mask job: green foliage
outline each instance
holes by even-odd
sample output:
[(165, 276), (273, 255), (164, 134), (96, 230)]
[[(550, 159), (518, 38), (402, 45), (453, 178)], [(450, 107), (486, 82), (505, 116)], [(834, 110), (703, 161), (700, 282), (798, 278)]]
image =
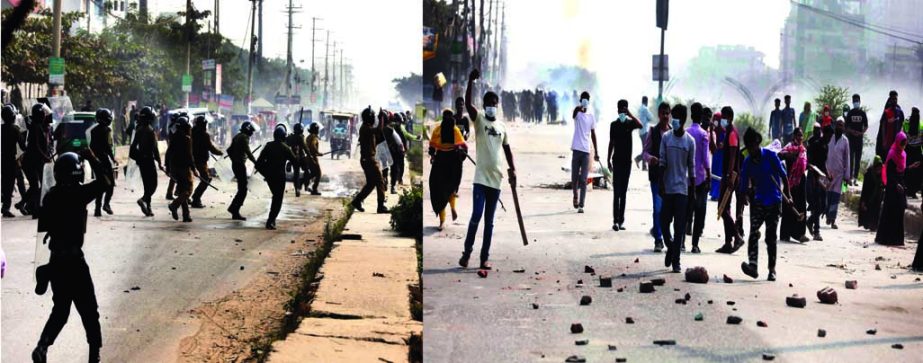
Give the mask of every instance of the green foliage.
[(393, 79), (394, 86), (401, 100), (407, 105), (415, 105), (422, 97), (422, 77), (420, 74), (412, 73), (409, 76)]
[[(759, 135), (767, 135), (768, 130), (768, 126), (762, 116), (756, 116), (747, 112), (745, 112), (735, 116), (734, 125), (738, 131), (739, 135), (744, 135), (748, 129), (753, 128), (761, 134)], [(771, 141), (764, 137), (763, 144), (767, 144)]]
[(423, 202), (423, 188), (418, 186), (413, 186), (411, 189), (403, 191), (397, 204), (391, 210), (391, 218), (390, 222), (392, 229), (404, 236), (422, 238)]
[(409, 164), (409, 168), (413, 171), (422, 174), (423, 152), (422, 142), (412, 142), (410, 148), (407, 153), (407, 161)]
[(816, 112), (820, 113), (825, 105), (830, 106), (831, 110), (831, 114), (834, 119), (842, 113), (842, 106), (846, 104), (851, 104), (851, 94), (847, 88), (843, 87), (839, 87), (829, 84), (822, 87), (819, 94), (814, 99)]

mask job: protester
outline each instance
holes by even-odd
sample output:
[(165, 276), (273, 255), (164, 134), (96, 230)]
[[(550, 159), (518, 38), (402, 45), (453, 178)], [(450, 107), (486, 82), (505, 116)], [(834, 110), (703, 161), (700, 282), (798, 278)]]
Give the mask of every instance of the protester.
[(310, 191), (311, 195), (321, 195), (318, 188), (322, 173), (319, 160), (320, 155), (319, 146), (319, 124), (313, 121), (308, 128), (309, 134), (305, 141), (307, 147), (303, 165), (305, 172), (304, 186), (306, 191)]
[[(912, 270), (918, 272), (923, 272), (923, 230), (921, 230), (921, 234), (917, 244), (916, 252), (913, 261), (911, 265)], [(921, 203), (921, 210), (923, 210), (923, 203)]]
[[(707, 206), (708, 194), (711, 185), (710, 146), (710, 138), (709, 134), (702, 125), (709, 123), (710, 112), (706, 113), (699, 102), (691, 104), (690, 110), (693, 124), (685, 131), (694, 139), (695, 153), (694, 184), (689, 199), (687, 214), (686, 230), (692, 233), (692, 253), (700, 253), (699, 241), (704, 230)], [(685, 245), (681, 245), (681, 250), (685, 251)]]
[(784, 100), (785, 108), (782, 109), (781, 120), (783, 136), (782, 143), (786, 144), (792, 141), (794, 129), (798, 127), (795, 122), (795, 112), (793, 108), (791, 108), (791, 95), (785, 95)]
[(431, 203), (434, 212), (438, 214), (440, 222), (438, 229), (442, 231), (445, 227), (446, 214), (445, 209), (447, 203), (450, 207), (453, 221), (457, 219), (456, 202), (456, 192), (461, 181), (462, 173), (462, 167), (467, 155), (467, 147), (460, 129), (454, 124), (458, 121), (453, 112), (447, 109), (443, 111), (442, 122), (433, 129), (428, 152), (431, 157), (430, 161), (432, 165), (430, 170), (429, 189)]
[(749, 154), (741, 166), (741, 176), (739, 190), (744, 194), (748, 194), (751, 189), (753, 193), (752, 203), (750, 207), (750, 231), (748, 243), (748, 261), (741, 264), (742, 271), (747, 275), (755, 279), (759, 276), (757, 268), (760, 232), (761, 227), (765, 223), (768, 266), (768, 281), (776, 281), (776, 235), (782, 202), (784, 197), (781, 186), (785, 181), (786, 175), (785, 169), (775, 152), (761, 147), (762, 137), (751, 127), (744, 136), (744, 142)]
[(719, 211), (724, 227), (725, 243), (715, 252), (730, 254), (736, 252), (744, 243), (740, 231), (731, 213), (731, 198), (735, 193), (738, 205), (737, 210), (742, 211), (745, 195), (738, 188), (740, 165), (740, 149), (738, 132), (733, 124), (734, 112), (730, 106), (726, 106), (721, 109), (721, 126), (725, 131), (722, 170), (722, 176), (719, 200)]
[(846, 125), (846, 133), (850, 148), (850, 172), (854, 185), (858, 185), (858, 179), (864, 140), (864, 135), (868, 128), (868, 118), (861, 106), (859, 93), (852, 96), (853, 107), (848, 112), (845, 117)]
[[(923, 160), (923, 139), (921, 139), (920, 110), (913, 106), (910, 118), (906, 124), (908, 143), (905, 149), (907, 156), (907, 163), (910, 165)], [(923, 186), (923, 169), (914, 168), (907, 171), (906, 176), (906, 194), (908, 198), (915, 199)]]
[[(719, 112), (712, 116), (712, 121), (713, 126), (710, 132), (710, 136), (713, 141), (714, 147), (711, 164), (713, 174), (719, 176), (723, 175), (723, 164), (725, 144), (725, 130), (721, 125), (721, 113)], [(713, 179), (711, 183), (710, 199), (714, 201), (718, 201), (721, 190), (721, 180)]]
[(898, 93), (893, 90), (889, 92), (889, 97), (886, 102), (879, 124), (876, 146), (876, 155), (885, 159), (890, 152), (893, 143), (898, 132), (903, 128), (904, 114), (898, 103)]
[(813, 240), (818, 241), (823, 240), (820, 234), (820, 216), (827, 213), (826, 201), (827, 199), (827, 187), (829, 183), (826, 171), (828, 152), (828, 143), (832, 137), (833, 131), (832, 127), (822, 128), (818, 122), (814, 127), (819, 131), (812, 134), (808, 141), (807, 151), (808, 163), (808, 183), (806, 187), (806, 193), (810, 215), (807, 222), (807, 227), (812, 234)]
[(805, 102), (803, 110), (799, 116), (799, 126), (802, 130), (805, 136), (809, 138), (813, 135), (813, 131), (816, 120), (816, 114), (811, 111), (811, 102)]
[[(647, 136), (651, 121), (654, 119), (648, 107), (648, 97), (643, 95), (638, 112), (638, 118), (641, 124), (641, 128), (639, 130), (639, 137), (642, 145), (646, 142)], [(635, 161), (636, 167), (640, 167), (642, 171), (647, 171), (647, 163), (643, 157), (643, 149), (642, 152), (635, 157)]]
[(769, 139), (771, 140), (782, 139), (782, 112), (780, 108), (781, 102), (777, 97), (774, 101), (774, 110), (770, 112), (769, 123)]
[(872, 163), (867, 169), (865, 173), (861, 193), (858, 214), (858, 226), (873, 231), (877, 231), (882, 201), (882, 159), (876, 155)]
[(598, 151), (595, 131), (596, 119), (594, 115), (588, 112), (588, 109), (590, 97), (589, 93), (584, 91), (580, 97), (580, 105), (574, 109), (573, 115), (574, 121), (574, 133), (571, 146), (572, 151), (571, 172), (571, 179), (573, 195), (573, 205), (579, 214), (584, 212), (588, 175), (590, 166), (590, 151), (592, 146), (593, 158), (595, 161), (599, 161)]
[[(672, 272), (677, 273), (681, 272), (680, 256), (685, 237), (685, 225), (687, 221), (687, 208), (689, 201), (689, 191), (696, 179), (695, 163), (696, 155), (696, 141), (685, 131), (684, 126), (688, 111), (684, 105), (674, 105), (671, 111), (671, 126), (672, 132), (667, 132), (662, 135), (659, 151), (660, 158), (655, 162), (661, 170), (660, 179), (657, 184), (663, 201), (660, 219), (660, 223), (664, 242), (668, 248), (665, 258), (665, 267), (672, 267)], [(671, 222), (673, 226), (672, 234), (670, 228)]]
[[(786, 186), (792, 198), (792, 208), (783, 208), (780, 229), (780, 240), (787, 241), (794, 239), (804, 243), (811, 239), (805, 234), (806, 226), (804, 216), (806, 216), (806, 184), (805, 175), (807, 167), (807, 152), (803, 142), (803, 134), (799, 127), (793, 131), (792, 142), (784, 147), (778, 156), (786, 162), (788, 177), (786, 181)], [(800, 213), (801, 217), (797, 216), (795, 212)]]
[(885, 245), (904, 245), (904, 212), (907, 206), (904, 183), (904, 177), (907, 166), (906, 162), (907, 156), (905, 150), (907, 138), (903, 131), (899, 131), (889, 151), (882, 170), (882, 181), (885, 186), (885, 193), (878, 230), (875, 239), (877, 243)]
[(613, 224), (612, 228), (614, 231), (625, 230), (625, 211), (627, 200), (627, 191), (631, 172), (632, 136), (633, 130), (642, 128), (641, 122), (629, 111), (627, 100), (622, 99), (617, 102), (618, 118), (610, 124), (609, 141), (607, 156), (608, 168), (612, 171), (613, 199)]
[(834, 118), (833, 120), (832, 115), (829, 105), (824, 105), (821, 117), (821, 127), (824, 128), (828, 127), (833, 125)]
[(833, 229), (838, 229), (836, 221), (839, 204), (844, 183), (849, 185), (851, 176), (850, 165), (850, 151), (848, 139), (843, 135), (845, 131), (845, 122), (841, 116), (836, 122), (833, 136), (828, 143), (828, 156), (826, 162), (826, 170), (829, 181), (827, 192), (827, 199), (828, 209), (826, 223)]
[(660, 193), (663, 169), (661, 165), (658, 165), (661, 154), (661, 142), (663, 134), (670, 130), (671, 114), (670, 105), (665, 102), (658, 105), (658, 113), (659, 121), (657, 125), (651, 127), (645, 140), (643, 156), (645, 161), (649, 166), (648, 173), (652, 198), (653, 211), (652, 216), (653, 222), (653, 226), (649, 233), (655, 238), (655, 243), (654, 252), (661, 252), (663, 248), (662, 229), (660, 216), (662, 208), (662, 194)]
[(505, 156), (511, 185), (516, 185), (516, 172), (505, 123), (497, 118), (497, 105), (500, 101), (495, 93), (488, 91), (483, 95), (484, 119), (479, 118), (479, 112), (473, 104), (474, 100), (472, 95), (475, 81), (480, 77), (480, 72), (475, 68), (469, 75), (465, 98), (465, 105), (475, 130), (477, 165), (475, 169), (473, 195), (473, 209), (465, 240), (464, 251), (459, 261), (460, 267), (467, 268), (478, 226), (483, 213), (484, 221), (483, 241), (480, 253), (480, 268), (490, 270), (491, 266), (488, 261), (493, 229), (494, 215), (499, 198), (502, 179), (503, 175), (500, 168), (501, 150)]

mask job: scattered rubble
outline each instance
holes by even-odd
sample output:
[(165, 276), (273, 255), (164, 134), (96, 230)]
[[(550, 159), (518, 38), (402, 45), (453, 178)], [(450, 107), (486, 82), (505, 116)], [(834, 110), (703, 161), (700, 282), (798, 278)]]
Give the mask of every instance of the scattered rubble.
[(576, 340), (575, 342), (575, 345), (579, 346), (583, 346), (588, 344), (588, 339), (584, 339), (580, 340)]
[(806, 305), (806, 298), (799, 296), (797, 294), (792, 295), (794, 296), (786, 297), (786, 302), (787, 306), (799, 308), (804, 308)]
[(734, 280), (730, 277), (728, 275), (724, 274), (723, 277), (723, 282), (725, 283), (729, 283), (729, 284), (734, 282)]
[(702, 313), (700, 312), (694, 316), (694, 320), (697, 321), (703, 321), (704, 317)]
[(891, 345), (891, 348), (901, 350), (904, 348), (902, 344), (898, 343)]
[(572, 325), (571, 323), (570, 329), (571, 333), (575, 334), (579, 334), (583, 332), (585, 330), (584, 329), (581, 323), (573, 323)]
[(609, 344), (608, 346), (608, 350), (610, 351), (614, 351), (617, 350), (617, 347), (614, 345)]
[(665, 283), (666, 282), (664, 278), (655, 278), (650, 280), (653, 285), (656, 286), (663, 286)]
[(687, 282), (694, 283), (708, 283), (709, 277), (707, 270), (704, 267), (699, 266), (695, 267), (686, 269), (685, 274), (685, 278)]
[(766, 323), (763, 321), (757, 321), (757, 326), (760, 327), (764, 327), (762, 328), (768, 327), (767, 323)]
[(727, 317), (726, 323), (732, 325), (737, 325), (741, 323), (743, 319), (737, 316), (731, 315)]
[(535, 310), (539, 309), (539, 305), (536, 303), (532, 303), (532, 308)]
[(584, 273), (595, 274), (595, 269), (593, 267), (586, 265), (584, 271)]
[(610, 277), (600, 277), (600, 287), (609, 288), (613, 287), (612, 286), (612, 278)]
[(865, 332), (869, 335), (876, 335), (877, 333), (877, 329), (870, 329)]
[(817, 336), (821, 338), (822, 338), (826, 337), (827, 333), (825, 329), (818, 329)]
[(835, 290), (829, 287), (825, 287), (817, 292), (817, 296), (821, 303), (830, 304), (837, 304), (837, 294)]
[(672, 345), (676, 345), (676, 341), (674, 340), (657, 340), (653, 341), (653, 344), (660, 346)]
[(516, 269), (512, 271), (515, 273), (524, 273), (525, 271), (525, 269)]
[(845, 283), (845, 288), (848, 289), (856, 289), (857, 287), (857, 280), (847, 280)]
[(565, 360), (566, 363), (583, 363), (587, 362), (585, 357), (576, 355), (572, 355)]
[(654, 284), (650, 281), (642, 281), (640, 284), (640, 292), (643, 293), (651, 293), (655, 291)]
[(634, 324), (635, 322), (632, 317), (626, 317), (626, 321), (625, 319), (626, 324)]
[(484, 269), (477, 271), (477, 275), (482, 278), (486, 278), (488, 275), (488, 270), (482, 270)]
[(775, 358), (776, 357), (772, 354), (768, 353), (763, 353), (762, 356), (763, 360), (770, 361), (774, 360)]
[(592, 299), (590, 296), (586, 295), (585, 295), (581, 297), (580, 301), (580, 305), (583, 306), (589, 305), (592, 303)]

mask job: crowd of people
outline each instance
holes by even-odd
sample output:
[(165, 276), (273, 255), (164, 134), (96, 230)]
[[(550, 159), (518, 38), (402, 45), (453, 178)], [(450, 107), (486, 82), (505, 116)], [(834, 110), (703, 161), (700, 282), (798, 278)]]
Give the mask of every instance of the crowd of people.
[[(758, 245), (762, 237), (767, 245), (768, 280), (776, 280), (776, 240), (801, 242), (822, 241), (821, 228), (839, 229), (838, 209), (848, 186), (859, 186), (863, 144), (870, 125), (859, 94), (855, 94), (852, 106), (843, 109), (842, 115), (833, 116), (833, 105), (824, 105), (820, 114), (813, 113), (809, 102), (796, 121), (790, 95), (775, 101), (766, 136), (751, 127), (741, 130), (734, 126), (735, 112), (730, 105), (715, 111), (697, 102), (690, 105), (657, 103), (655, 116), (649, 110), (646, 96), (635, 116), (625, 99), (617, 101), (618, 118), (609, 124), (609, 143), (604, 163), (612, 173), (613, 196), (612, 231), (627, 230), (625, 211), (632, 162), (647, 173), (650, 189), (653, 227), (649, 230), (656, 253), (666, 249), (664, 265), (679, 273), (687, 235), (691, 237), (691, 253), (699, 253), (710, 199), (718, 202), (717, 212), (723, 224), (724, 240), (717, 253), (733, 254), (747, 243), (747, 260), (740, 265), (743, 273), (757, 279)], [(458, 215), (455, 205), (465, 160), (469, 158), (467, 140), (473, 129), (477, 154), (473, 193), (474, 205), (459, 265), (467, 268), (475, 236), (483, 217), (484, 228), (479, 267), (488, 269), (494, 216), (502, 182), (501, 160), (505, 155), (511, 184), (516, 174), (506, 126), (496, 107), (504, 104), (504, 119), (513, 120), (516, 114), (507, 112), (506, 101), (490, 90), (483, 95), (483, 112), (473, 106), (472, 89), (479, 72), (471, 71), (466, 97), (457, 99), (455, 108), (443, 110), (441, 122), (433, 129), (429, 150), (432, 166), (429, 182), (432, 209), (439, 217), (439, 230), (445, 229), (446, 209), (450, 210), (454, 221)], [(875, 232), (874, 242), (885, 245), (904, 245), (904, 215), (908, 200), (920, 192), (921, 159), (920, 114), (916, 107), (906, 120), (896, 91), (891, 91), (881, 116), (875, 142), (875, 158), (868, 164), (862, 181), (858, 225)], [(573, 207), (581, 214), (586, 206), (587, 173), (599, 159), (596, 136), (596, 116), (589, 111), (590, 93), (582, 92), (572, 115), (574, 126), (571, 163)], [(633, 155), (633, 130), (639, 130), (643, 144), (641, 155)], [(923, 252), (919, 247), (912, 267), (923, 271)], [(744, 211), (749, 208), (749, 232), (743, 229)], [(504, 97), (517, 97), (513, 93), (503, 92)]]
[[(42, 361), (66, 322), (71, 304), (75, 305), (84, 323), (90, 348), (90, 361), (98, 361), (101, 338), (95, 292), (82, 249), (87, 222), (87, 204), (95, 203), (94, 217), (115, 213), (110, 204), (115, 190), (117, 171), (124, 170), (125, 174), (138, 173), (143, 192), (136, 201), (144, 217), (153, 217), (152, 198), (158, 187), (158, 170), (164, 173), (169, 180), (165, 197), (169, 202), (167, 207), (173, 219), (192, 223), (191, 209), (205, 208), (204, 196), (219, 174), (216, 165), (230, 158), (230, 172), (238, 188), (227, 209), (233, 220), (247, 220), (240, 212), (247, 197), (249, 180), (247, 161), (265, 179), (272, 196), (265, 229), (275, 229), (288, 179), (292, 180), (297, 198), (304, 191), (317, 196), (321, 176), (318, 123), (310, 123), (306, 136), (304, 125), (295, 122), (291, 132), (286, 124), (278, 123), (272, 131), (272, 139), (256, 149), (262, 149), (256, 158), (251, 147), (251, 139), (260, 127), (251, 121), (243, 122), (227, 148), (222, 150), (209, 132), (207, 118), (203, 115), (192, 116), (184, 112), (170, 112), (166, 123), (158, 127), (158, 113), (152, 106), (139, 109), (128, 140), (128, 162), (123, 166), (116, 160), (112, 110), (101, 108), (95, 111), (95, 121), (86, 132), (86, 144), (81, 146), (56, 138), (53, 128), (53, 113), (48, 104), (36, 103), (24, 118), (13, 104), (4, 104), (2, 110), (2, 214), (4, 218), (16, 217), (10, 210), (14, 206), (22, 214), (38, 220), (38, 232), (44, 235), (51, 253), (50, 261), (36, 269), (36, 293), (43, 294), (51, 285), (54, 307), (33, 353), (33, 360)], [(368, 107), (362, 114), (363, 125), (359, 132), (360, 161), (366, 176), (366, 185), (351, 203), (356, 210), (363, 211), (362, 200), (374, 189), (378, 190), (378, 213), (389, 212), (384, 205), (386, 187), (391, 176), (391, 194), (396, 194), (395, 186), (403, 183), (405, 157), (410, 141), (419, 139), (408, 131), (410, 113), (392, 113), (381, 109), (377, 118)], [(161, 158), (158, 128), (162, 128), (167, 148)], [(93, 179), (87, 183), (83, 165), (89, 165)], [(14, 205), (11, 198), (17, 185), (21, 200)]]

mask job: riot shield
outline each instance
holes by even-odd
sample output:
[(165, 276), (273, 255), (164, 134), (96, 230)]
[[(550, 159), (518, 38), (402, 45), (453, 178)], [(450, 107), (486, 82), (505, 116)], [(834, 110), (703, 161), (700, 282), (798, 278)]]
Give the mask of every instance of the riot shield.
[(215, 158), (214, 161), (213, 166), (217, 175), (218, 179), (225, 182), (232, 182), (234, 175), (232, 170), (227, 159), (221, 158)]
[(140, 175), (140, 171), (137, 164), (134, 160), (128, 159), (124, 168), (124, 174), (126, 182), (127, 187), (132, 193), (143, 190), (143, 184), (142, 179)]
[[(37, 229), (34, 256), (33, 277), (33, 282), (37, 281), (35, 272), (39, 266), (47, 264), (50, 259), (50, 251), (47, 244), (49, 237), (46, 227), (40, 223), (37, 225)], [(39, 209), (32, 212), (40, 214), (41, 206), (44, 202), (44, 198), (47, 192), (55, 185), (55, 181), (53, 169), (54, 164), (50, 162), (44, 164), (43, 169), (41, 195), (39, 201)], [(39, 222), (45, 222), (40, 219)]]
[(384, 169), (389, 168), (393, 164), (393, 160), (391, 156), (390, 151), (388, 147), (387, 142), (383, 141), (378, 143), (376, 148), (377, 158), (380, 164), (380, 168)]

